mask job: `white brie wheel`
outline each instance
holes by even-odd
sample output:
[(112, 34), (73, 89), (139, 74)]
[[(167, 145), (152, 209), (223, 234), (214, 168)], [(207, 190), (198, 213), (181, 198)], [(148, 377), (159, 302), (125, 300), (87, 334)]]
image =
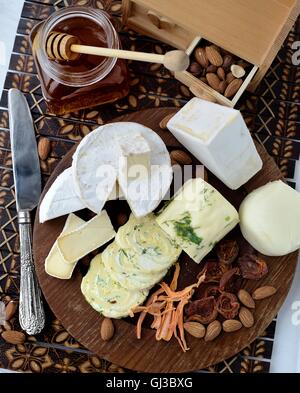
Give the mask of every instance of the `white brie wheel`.
[[(169, 154), (165, 145), (161, 138), (152, 130), (142, 125), (132, 122), (118, 122), (105, 125), (98, 128), (86, 136), (79, 144), (73, 156), (73, 161), (72, 165), (73, 177), (76, 193), (88, 208), (94, 212), (99, 214), (103, 207), (114, 187), (117, 179), (122, 190), (134, 214), (138, 217), (144, 216), (155, 209), (168, 191), (172, 180), (172, 169)], [(138, 137), (142, 136), (148, 144), (150, 149), (150, 157), (151, 173), (150, 177), (142, 178), (138, 178), (130, 181), (129, 187), (123, 175), (119, 170), (119, 165), (121, 154), (119, 143), (125, 137), (129, 139)], [(140, 189), (140, 194), (137, 196), (133, 190)]]

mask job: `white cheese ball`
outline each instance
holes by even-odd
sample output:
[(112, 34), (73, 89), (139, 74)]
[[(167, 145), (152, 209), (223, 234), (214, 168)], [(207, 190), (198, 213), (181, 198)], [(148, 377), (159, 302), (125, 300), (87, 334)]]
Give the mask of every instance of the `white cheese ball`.
[(240, 225), (243, 236), (254, 248), (263, 254), (270, 256), (281, 256), (294, 251), (300, 248), (300, 194), (282, 181), (278, 180), (269, 183), (255, 190), (248, 195), (241, 204), (239, 212), (240, 218)]

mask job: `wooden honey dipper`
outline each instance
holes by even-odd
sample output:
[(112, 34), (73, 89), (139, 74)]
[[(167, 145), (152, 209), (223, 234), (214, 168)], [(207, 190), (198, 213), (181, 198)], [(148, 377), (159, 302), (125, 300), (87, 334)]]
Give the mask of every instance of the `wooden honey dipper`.
[(171, 71), (182, 71), (186, 70), (189, 64), (189, 57), (183, 50), (176, 50), (170, 51), (163, 55), (140, 52), (115, 49), (100, 47), (81, 45), (80, 41), (77, 37), (63, 33), (56, 32), (52, 31), (48, 36), (46, 43), (46, 51), (49, 58), (53, 60), (75, 60), (79, 58), (80, 54), (85, 54), (96, 55), (106, 57), (113, 57), (131, 60), (135, 60), (162, 64)]

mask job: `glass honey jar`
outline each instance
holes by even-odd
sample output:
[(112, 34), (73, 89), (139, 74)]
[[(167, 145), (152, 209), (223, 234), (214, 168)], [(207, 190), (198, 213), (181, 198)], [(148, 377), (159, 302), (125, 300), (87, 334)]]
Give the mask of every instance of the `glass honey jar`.
[(50, 32), (55, 31), (72, 35), (78, 37), (82, 45), (101, 46), (116, 49), (120, 49), (120, 41), (117, 33), (107, 13), (103, 11), (85, 7), (68, 7), (54, 13), (46, 20), (35, 26), (30, 35), (33, 53), (41, 85), (43, 95), (47, 104), (49, 112), (59, 115), (115, 101), (127, 95), (129, 91), (129, 76), (126, 61), (121, 59), (82, 54), (77, 60), (64, 61), (52, 60), (48, 58), (46, 51), (46, 41)]

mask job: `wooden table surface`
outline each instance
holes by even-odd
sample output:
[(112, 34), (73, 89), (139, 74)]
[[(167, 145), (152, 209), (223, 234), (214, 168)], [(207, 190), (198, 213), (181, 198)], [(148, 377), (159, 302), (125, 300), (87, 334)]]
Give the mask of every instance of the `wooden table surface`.
[[(134, 62), (129, 64), (131, 75), (131, 90), (129, 95), (116, 103), (57, 117), (47, 114), (31, 52), (28, 35), (32, 27), (41, 20), (46, 18), (55, 10), (72, 4), (87, 5), (106, 10), (115, 16), (116, 20), (120, 20), (121, 10), (121, 1), (109, 0), (33, 0), (25, 2), (18, 28), (10, 65), (0, 103), (0, 296), (0, 300), (18, 299), (19, 281), (19, 251), (9, 135), (9, 127), (7, 107), (7, 90), (14, 86), (24, 92), (30, 106), (36, 129), (37, 139), (44, 135), (51, 140), (51, 152), (49, 158), (41, 164), (44, 184), (61, 158), (73, 145), (77, 141), (96, 127), (117, 116), (146, 108), (157, 107), (182, 107), (192, 96), (188, 89), (175, 79), (160, 65)], [(300, 68), (293, 65), (291, 61), (293, 52), (291, 46), (293, 42), (300, 39), (300, 18), (296, 24), (255, 94), (245, 93), (238, 107), (242, 112), (249, 128), (256, 140), (263, 144), (275, 160), (287, 179), (293, 179), (296, 160), (299, 158), (300, 145), (300, 94)], [(24, 345), (10, 345), (0, 338), (0, 367), (13, 370), (37, 372), (84, 372), (127, 371), (92, 354), (73, 339), (51, 312), (47, 308), (47, 320), (45, 329), (41, 334), (34, 336), (27, 336)], [(262, 336), (236, 356), (205, 371), (224, 372), (268, 372), (270, 363), (276, 321), (274, 320)], [(170, 49), (169, 46), (127, 30), (120, 25), (120, 36), (125, 49), (162, 53)], [(21, 330), (18, 321), (15, 316), (5, 327), (0, 326), (0, 333), (6, 329)]]

